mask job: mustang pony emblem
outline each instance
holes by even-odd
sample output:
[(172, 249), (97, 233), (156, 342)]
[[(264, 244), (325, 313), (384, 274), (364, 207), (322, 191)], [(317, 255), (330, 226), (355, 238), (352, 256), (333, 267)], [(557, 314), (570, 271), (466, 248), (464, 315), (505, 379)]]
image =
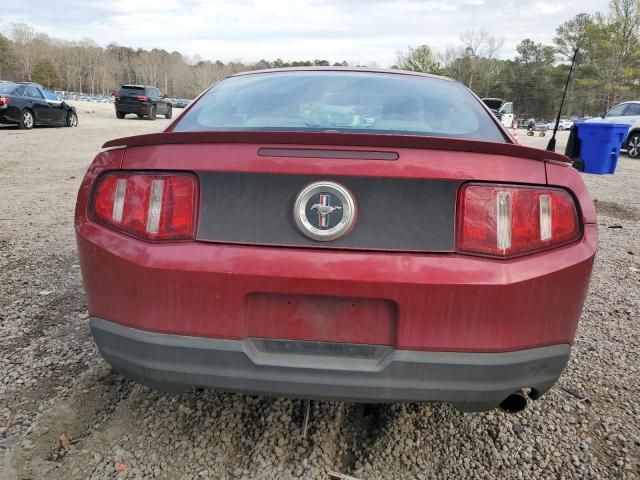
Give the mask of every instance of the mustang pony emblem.
[(331, 206), (329, 203), (329, 195), (320, 194), (320, 203), (316, 203), (311, 206), (310, 210), (316, 210), (318, 214), (318, 223), (320, 227), (328, 227), (328, 216), (336, 210), (340, 210), (343, 208), (340, 206)]
[(330, 241), (335, 240), (349, 233), (354, 225), (357, 211), (354, 197), (348, 189), (337, 183), (329, 181), (319, 181), (308, 185), (300, 192), (296, 198), (293, 211), (293, 218), (300, 232), (310, 238), (317, 241)]

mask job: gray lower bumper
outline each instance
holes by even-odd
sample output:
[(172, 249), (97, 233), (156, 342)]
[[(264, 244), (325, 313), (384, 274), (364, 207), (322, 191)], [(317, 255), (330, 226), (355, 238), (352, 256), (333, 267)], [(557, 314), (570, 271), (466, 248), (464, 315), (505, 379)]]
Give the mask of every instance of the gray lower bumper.
[(142, 104), (119, 104), (115, 106), (117, 112), (132, 113), (141, 114), (145, 115), (149, 113), (151, 106)]
[(378, 346), (262, 339), (226, 340), (152, 333), (131, 328), (93, 317), (90, 322), (93, 335), (103, 356), (113, 367), (132, 379), (160, 390), (181, 391), (193, 386), (204, 386), (239, 392), (308, 398), (371, 402), (405, 402), (438, 401), (449, 402), (462, 411), (479, 411), (493, 409), (510, 394), (521, 388), (532, 388), (531, 398), (538, 398), (556, 383), (569, 358), (570, 346), (564, 344), (512, 352), (490, 353), (428, 352), (397, 350), (387, 346)]

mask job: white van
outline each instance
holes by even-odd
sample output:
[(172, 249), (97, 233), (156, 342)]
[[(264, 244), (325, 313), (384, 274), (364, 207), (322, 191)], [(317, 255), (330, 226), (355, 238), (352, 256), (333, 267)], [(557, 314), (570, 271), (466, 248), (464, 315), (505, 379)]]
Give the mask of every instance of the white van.
[(499, 98), (482, 98), (482, 101), (495, 113), (497, 117), (506, 128), (512, 128), (514, 123), (514, 119), (513, 102), (506, 102)]

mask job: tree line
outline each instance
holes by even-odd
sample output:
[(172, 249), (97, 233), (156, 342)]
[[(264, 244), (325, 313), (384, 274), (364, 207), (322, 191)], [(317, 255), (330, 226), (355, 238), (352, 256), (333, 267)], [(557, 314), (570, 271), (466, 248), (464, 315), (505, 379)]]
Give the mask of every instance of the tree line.
[(460, 36), (460, 44), (437, 52), (425, 44), (397, 54), (397, 64), (399, 68), (449, 76), (463, 83), (482, 97), (497, 97), (513, 101), (517, 113), (542, 118), (553, 118), (557, 113), (573, 55), (578, 48), (575, 67), (565, 102), (564, 114), (578, 116), (593, 115), (604, 111), (619, 102), (633, 99), (640, 100), (640, 0), (611, 0), (608, 12), (591, 14), (581, 13), (557, 27), (552, 46), (538, 43), (528, 38), (521, 41), (517, 47), (517, 55), (512, 59), (500, 59), (497, 55), (504, 42), (484, 31), (469, 31)]
[[(203, 60), (198, 56), (190, 58), (176, 51), (171, 52), (161, 49), (144, 50), (121, 46), (113, 43), (103, 48), (90, 39), (76, 42), (61, 40), (37, 32), (27, 24), (13, 23), (4, 34), (0, 33), (0, 79), (16, 81), (33, 81), (52, 89), (102, 95), (110, 95), (119, 84), (146, 84), (156, 86), (173, 97), (193, 98), (216, 81), (231, 74), (252, 69), (298, 66), (326, 66), (331, 64), (324, 60), (286, 62), (280, 59), (270, 62), (263, 60), (252, 64)], [(333, 65), (347, 66), (345, 62)]]
[[(499, 57), (504, 41), (483, 30), (466, 32), (461, 35), (459, 44), (437, 51), (425, 44), (397, 53), (395, 68), (445, 75), (458, 80), (482, 97), (499, 97), (513, 102), (517, 113), (542, 118), (552, 118), (559, 104), (571, 59), (577, 47), (576, 70), (568, 93), (564, 114), (581, 116), (596, 114), (623, 100), (640, 98), (640, 0), (611, 0), (608, 12), (591, 14), (583, 13), (558, 26), (552, 45), (546, 45), (527, 38), (518, 43), (516, 56), (510, 60)], [(247, 70), (293, 66), (348, 66), (346, 62), (332, 63), (324, 59), (288, 62), (280, 59), (272, 61), (262, 60), (254, 63), (210, 61), (196, 56), (191, 58), (176, 51), (135, 49), (113, 43), (103, 48), (90, 39), (74, 42), (53, 38), (38, 32), (27, 24), (11, 24), (0, 38), (0, 80), (35, 81), (51, 89), (108, 95), (120, 84), (129, 83), (155, 85), (172, 97), (193, 98), (214, 82), (231, 74)]]

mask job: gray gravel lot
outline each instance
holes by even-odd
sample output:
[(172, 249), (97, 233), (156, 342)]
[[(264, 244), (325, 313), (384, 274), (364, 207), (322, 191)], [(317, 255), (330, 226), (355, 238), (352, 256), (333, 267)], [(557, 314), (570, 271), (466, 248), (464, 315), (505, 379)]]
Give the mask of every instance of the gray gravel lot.
[[(0, 127), (0, 442), (0, 480), (161, 478), (165, 479), (328, 479), (331, 470), (363, 479), (534, 478), (582, 478), (625, 479), (640, 478), (640, 410), (636, 388), (640, 380), (640, 193), (640, 163), (623, 156), (615, 176), (584, 176), (597, 204), (600, 240), (592, 284), (568, 368), (552, 391), (519, 414), (509, 415), (496, 411), (479, 414), (462, 414), (444, 404), (366, 406), (337, 402), (313, 402), (308, 436), (300, 438), (305, 402), (199, 390), (183, 395), (163, 395), (132, 383), (115, 373), (100, 359), (89, 333), (86, 308), (76, 256), (73, 223), (74, 197), (85, 170), (103, 142), (114, 137), (162, 130), (169, 121), (115, 120), (111, 105), (79, 104), (80, 127), (23, 131)], [(521, 141), (543, 148), (547, 140), (520, 134)], [(559, 150), (563, 149), (567, 134), (561, 134)]]

